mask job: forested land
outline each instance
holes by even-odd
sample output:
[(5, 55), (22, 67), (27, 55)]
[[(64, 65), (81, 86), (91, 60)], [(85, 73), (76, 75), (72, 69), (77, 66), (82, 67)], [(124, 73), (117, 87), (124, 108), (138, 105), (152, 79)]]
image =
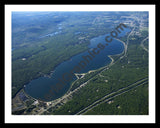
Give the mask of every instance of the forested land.
[(26, 84), (32, 80), (41, 76), (45, 74), (50, 74), (54, 69), (57, 65), (66, 60), (77, 54), (87, 50), (90, 40), (94, 37), (108, 33), (114, 28), (111, 24), (105, 21), (114, 20), (119, 17), (119, 15), (115, 16), (112, 20), (111, 17), (102, 17), (107, 13), (105, 12), (100, 13), (96, 12), (84, 12), (82, 15), (82, 12), (75, 12), (77, 13), (72, 12), (68, 13), (69, 12), (45, 12), (41, 13), (35, 12), (36, 13), (30, 12), (13, 12), (12, 15), (12, 97), (14, 97), (17, 92)]
[[(72, 86), (71, 90), (73, 90), (89, 79), (91, 80), (83, 87), (73, 95), (72, 99), (65, 104), (58, 108), (53, 107), (49, 109), (43, 114), (53, 114), (68, 115), (77, 114), (77, 113), (91, 105), (98, 100), (102, 98), (108, 94), (115, 92), (136, 82), (145, 78), (146, 79), (145, 83), (139, 86), (134, 88), (127, 92), (114, 98), (110, 99), (110, 103), (107, 101), (103, 103), (98, 105), (84, 114), (95, 115), (139, 115), (147, 115), (148, 113), (148, 76), (148, 52), (143, 49), (140, 44), (142, 40), (146, 38), (148, 35), (147, 29), (138, 33), (138, 35), (134, 34), (130, 36), (129, 40), (128, 48), (126, 56), (121, 59), (118, 59), (122, 56), (112, 56), (115, 60), (115, 64), (111, 66), (111, 67), (104, 71), (99, 73), (98, 70), (94, 73), (88, 74), (83, 78), (76, 81)], [(120, 39), (126, 41), (128, 35)], [(146, 39), (145, 45), (149, 46), (148, 45), (148, 41)], [(138, 31), (137, 27), (134, 31)], [(97, 73), (97, 75), (94, 74)]]
[[(84, 12), (83, 14), (80, 12), (60, 12), (26, 13), (27, 14), (14, 12), (16, 13), (12, 15), (12, 84), (12, 98), (22, 89), (24, 85), (28, 83), (32, 80), (41, 76), (48, 75), (53, 71), (55, 67), (64, 61), (69, 59), (73, 56), (87, 50), (91, 39), (95, 37), (109, 33), (119, 24), (128, 21), (134, 22), (133, 21), (131, 14), (134, 14), (140, 17), (142, 14), (127, 12)], [(82, 78), (74, 81), (68, 91), (73, 91), (86, 81), (88, 83), (78, 91), (71, 96), (73, 97), (64, 104), (59, 104), (59, 106), (51, 107), (41, 114), (66, 115), (71, 115), (76, 114), (82, 110), (83, 110), (108, 94), (115, 92), (134, 83), (144, 78), (148, 80), (148, 52), (144, 48), (148, 49), (148, 40), (146, 39), (143, 43), (143, 48), (141, 43), (148, 35), (147, 21), (140, 28), (139, 22), (135, 20), (134, 25), (136, 25), (129, 28), (133, 29), (135, 27), (133, 34), (128, 38), (128, 34), (120, 38), (119, 39), (125, 42), (127, 46), (127, 52), (124, 57), (124, 53), (112, 56), (114, 63), (110, 68), (102, 67), (94, 72), (88, 73)], [(129, 91), (111, 99), (111, 102), (105, 102), (98, 105), (85, 113), (84, 114), (94, 115), (98, 114), (103, 115), (113, 114), (126, 115), (141, 115), (139, 114), (148, 115), (148, 82)], [(31, 103), (27, 103), (27, 114), (32, 114), (33, 110), (36, 106), (32, 105), (33, 101)], [(146, 21), (146, 17), (142, 20)], [(127, 45), (127, 38), (129, 43)]]

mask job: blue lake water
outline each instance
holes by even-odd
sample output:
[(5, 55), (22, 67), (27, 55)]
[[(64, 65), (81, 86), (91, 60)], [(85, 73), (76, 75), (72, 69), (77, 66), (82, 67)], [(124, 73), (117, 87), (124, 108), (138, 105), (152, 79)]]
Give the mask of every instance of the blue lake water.
[[(50, 78), (48, 77), (40, 77), (37, 79), (33, 80), (28, 84), (26, 85), (25, 90), (26, 93), (35, 98), (38, 99), (42, 100), (47, 101), (53, 100), (60, 97), (65, 94), (68, 90), (70, 86), (71, 81), (72, 81), (77, 78), (74, 76), (72, 80), (66, 81), (62, 88), (55, 92), (53, 91), (57, 89), (56, 83), (57, 83), (64, 73), (70, 72), (73, 68), (74, 67), (78, 65), (81, 60), (83, 60), (82, 56), (84, 56), (88, 55), (88, 51), (85, 52), (81, 53), (72, 57), (68, 60), (60, 64), (55, 68), (53, 73)], [(124, 45), (121, 42), (114, 39), (113, 40), (113, 41), (106, 46), (105, 47), (103, 50), (100, 50), (99, 54), (95, 55), (95, 57), (91, 60), (87, 64), (85, 68), (81, 70), (81, 73), (83, 73), (87, 72), (91, 70), (97, 69), (106, 65), (110, 63), (111, 61), (111, 59), (107, 56), (109, 55), (113, 55), (117, 54), (122, 53), (124, 49)], [(98, 37), (96, 37), (90, 40), (90, 45), (88, 46), (89, 50), (93, 50), (92, 49), (97, 47), (97, 43), (98, 45), (100, 43), (104, 45), (106, 44), (105, 37), (110, 34), (106, 34)], [(118, 35), (118, 37), (126, 35), (126, 33), (130, 31), (130, 29), (126, 28), (128, 29), (124, 29), (124, 31)], [(51, 93), (55, 95), (50, 95), (50, 97), (51, 98), (47, 99), (44, 97), (50, 92), (51, 88), (54, 93)]]

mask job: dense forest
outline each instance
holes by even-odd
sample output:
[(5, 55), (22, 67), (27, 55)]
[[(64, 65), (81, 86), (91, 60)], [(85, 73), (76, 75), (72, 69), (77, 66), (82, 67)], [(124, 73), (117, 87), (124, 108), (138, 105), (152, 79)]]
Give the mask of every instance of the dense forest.
[[(13, 114), (37, 114), (43, 107), (43, 111), (39, 114), (56, 115), (71, 115), (75, 114), (98, 115), (148, 115), (148, 60), (148, 48), (149, 43), (148, 36), (148, 14), (144, 12), (140, 13), (134, 12), (62, 12), (34, 12), (13, 12), (12, 15), (12, 98), (14, 99), (13, 106), (18, 107), (15, 104), (18, 99), (23, 105), (23, 109), (18, 110), (13, 112)], [(47, 102), (41, 102), (43, 101), (33, 99), (25, 93), (23, 89), (24, 85), (41, 76), (50, 75), (52, 71), (54, 71), (55, 67), (75, 55), (88, 50), (88, 46), (92, 38), (111, 32), (119, 23), (126, 23), (127, 25), (133, 31), (118, 39), (125, 42), (126, 49), (120, 54), (109, 56), (114, 60), (112, 64), (100, 68), (92, 72), (89, 72), (79, 79), (73, 81), (67, 93), (74, 92), (69, 99), (66, 100), (65, 103), (58, 102), (56, 106), (52, 105), (57, 101), (51, 101), (54, 103), (47, 106)], [(21, 95), (23, 101), (18, 97)], [(104, 99), (108, 95), (108, 100)], [(38, 105), (34, 103), (38, 101)], [(80, 86), (85, 83), (85, 86)], [(139, 20), (136, 20), (138, 16)], [(75, 90), (80, 87), (77, 91)], [(58, 100), (63, 98), (60, 97)]]
[[(133, 83), (146, 77), (145, 83), (140, 86), (136, 87), (125, 93), (117, 97), (111, 98), (110, 102), (106, 101), (83, 114), (96, 115), (96, 114), (101, 115), (142, 115), (148, 115), (148, 52), (145, 51), (141, 45), (142, 40), (148, 36), (147, 31), (145, 30), (140, 32), (141, 36), (135, 35), (130, 36), (127, 54), (123, 59), (116, 59), (121, 57), (119, 56), (121, 55), (113, 56), (115, 60), (115, 64), (106, 70), (101, 72), (102, 68), (93, 73), (85, 75), (87, 76), (74, 82), (71, 88), (73, 90), (86, 81), (91, 78), (87, 85), (74, 94), (71, 100), (70, 100), (65, 104), (58, 108), (58, 109), (53, 107), (49, 109), (43, 114), (55, 114), (68, 115), (76, 114), (87, 107), (106, 95), (117, 91), (118, 90), (128, 86)], [(126, 36), (121, 39), (126, 41), (127, 36)], [(146, 41), (144, 45), (148, 45), (148, 41)], [(135, 29), (138, 31), (138, 28)]]

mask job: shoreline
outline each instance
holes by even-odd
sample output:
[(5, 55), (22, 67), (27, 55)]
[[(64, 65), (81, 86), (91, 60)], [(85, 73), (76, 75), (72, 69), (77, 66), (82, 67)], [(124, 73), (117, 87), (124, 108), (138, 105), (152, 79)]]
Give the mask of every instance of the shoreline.
[[(108, 68), (109, 67), (113, 65), (114, 63), (114, 58), (113, 60), (112, 56), (115, 56), (123, 54), (123, 53), (125, 49), (121, 52), (121, 53), (113, 55), (107, 55), (111, 60), (112, 61), (108, 64), (104, 66), (94, 70), (89, 70), (88, 72), (84, 73), (79, 73), (81, 74), (75, 73), (76, 78), (77, 76), (78, 75), (82, 75), (82, 77), (80, 78), (82, 78), (86, 75), (99, 70)], [(57, 101), (57, 100), (62, 98), (62, 97), (70, 92), (70, 88), (73, 86), (71, 85), (67, 92), (65, 94), (58, 98), (50, 101), (45, 101), (38, 99), (35, 98), (26, 93), (24, 89), (25, 94), (26, 95), (31, 98), (35, 100), (37, 100), (47, 103), (48, 102), (52, 102)], [(118, 42), (119, 40), (122, 44), (123, 42), (124, 47), (126, 45), (125, 42), (122, 41), (118, 39)], [(54, 72), (55, 71), (51, 71), (50, 75), (52, 75)], [(75, 81), (74, 80), (72, 84), (76, 81), (78, 80), (78, 77)], [(47, 76), (46, 76), (44, 77), (49, 77)], [(23, 89), (25, 88), (21, 88)]]
[[(104, 66), (94, 70), (91, 70), (85, 73), (79, 73), (81, 74), (75, 73), (75, 75), (77, 78), (75, 81), (81, 78), (78, 77), (78, 75), (82, 75), (81, 79), (82, 78), (85, 76), (85, 75), (96, 71), (99, 70), (104, 69), (102, 68), (106, 69), (106, 67), (109, 67), (113, 65), (114, 63), (114, 58), (113, 60), (112, 56), (120, 55), (126, 52), (126, 50), (127, 46), (126, 46), (125, 42), (122, 41), (122, 40), (115, 38), (117, 40), (122, 43), (123, 43), (124, 47), (124, 49), (121, 53), (113, 55), (107, 55), (111, 60), (112, 61), (108, 64)], [(62, 62), (55, 67), (53, 71), (52, 69), (48, 74), (40, 74), (43, 75), (39, 77), (46, 77), (51, 78), (54, 72), (56, 67), (66, 61), (66, 60), (64, 61)], [(22, 89), (24, 90), (25, 94), (29, 96), (31, 98), (35, 100), (35, 99), (38, 100), (40, 100), (41, 102), (43, 100), (37, 99), (31, 96), (25, 92), (25, 88), (23, 87)], [(50, 102), (56, 100), (55, 98), (54, 100), (48, 101), (44, 101), (42, 102)], [(71, 58), (67, 59), (68, 61), (69, 60), (73, 57), (77, 55), (77, 54), (73, 55)], [(64, 96), (70, 89), (68, 89), (68, 91), (62, 96), (58, 98), (60, 98)], [(81, 51), (79, 54), (82, 53)]]
[[(66, 102), (72, 98), (72, 94), (74, 93), (84, 86), (88, 84), (86, 83), (91, 79), (87, 80), (88, 81), (82, 84), (78, 87), (72, 91), (71, 90), (70, 92), (70, 88), (65, 94), (58, 98), (50, 101), (44, 101), (40, 99), (37, 99), (29, 95), (25, 92), (24, 88), (23, 87), (20, 91), (22, 90), (26, 97), (30, 100), (38, 101), (48, 104), (53, 104), (47, 107), (49, 107), (48, 110), (51, 106), (52, 108), (55, 104), (56, 107), (57, 104), (62, 102), (62, 103)], [(105, 70), (109, 67), (113, 65), (114, 63), (114, 59), (111, 57), (116, 55), (108, 55), (108, 56), (111, 60), (112, 61), (108, 64), (95, 70), (91, 70), (86, 73), (81, 73), (85, 76), (87, 74), (100, 70), (101, 70), (100, 72), (104, 71)], [(40, 111), (39, 114), (41, 114), (45, 111)], [(123, 53), (124, 51), (123, 52), (119, 54), (115, 54), (118, 55), (119, 55)], [(77, 78), (74, 82), (78, 80)], [(71, 88), (73, 86), (69, 87)]]
[[(56, 106), (60, 103), (64, 103), (68, 102), (68, 100), (72, 99), (72, 94), (76, 92), (81, 88), (85, 86), (89, 82), (91, 78), (89, 79), (85, 82), (72, 91), (70, 91), (71, 88), (74, 83), (74, 82), (75, 82), (81, 78), (78, 79), (77, 77), (77, 79), (73, 81), (73, 83), (71, 83), (70, 87), (65, 94), (60, 97), (56, 99), (48, 101), (46, 101), (39, 99), (35, 98), (31, 96), (25, 92), (25, 88), (24, 87), (21, 89), (19, 90), (22, 90), (26, 97), (30, 100), (42, 102), (46, 104), (51, 104), (47, 107), (47, 111), (50, 107)], [(115, 39), (121, 42), (122, 44), (123, 42), (124, 47), (123, 51), (121, 53), (113, 55), (107, 55), (111, 60), (112, 61), (108, 64), (104, 66), (94, 70), (91, 70), (85, 73), (78, 74), (78, 75), (82, 75), (83, 76), (80, 78), (86, 77), (84, 76), (93, 72), (99, 71), (101, 72), (96, 73), (96, 75), (108, 69), (114, 64), (115, 64), (116, 61), (114, 60), (112, 56), (119, 56), (119, 60), (120, 59), (123, 57), (124, 57), (126, 51), (126, 47), (127, 47), (125, 43), (125, 42), (122, 41), (118, 39)], [(40, 115), (44, 112), (46, 111), (43, 110), (41, 111), (40, 112), (39, 110), (38, 115)], [(51, 75), (55, 72), (53, 71), (51, 71), (50, 74)], [(48, 77), (47, 75), (46, 77)]]

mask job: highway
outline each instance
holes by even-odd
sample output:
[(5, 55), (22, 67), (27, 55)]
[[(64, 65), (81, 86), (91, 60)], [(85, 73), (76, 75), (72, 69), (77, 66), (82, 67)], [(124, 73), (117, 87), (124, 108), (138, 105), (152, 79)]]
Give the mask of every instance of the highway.
[(81, 115), (87, 112), (97, 106), (116, 97), (125, 93), (137, 87), (146, 83), (148, 83), (148, 77), (147, 77), (145, 78), (144, 78), (133, 83), (127, 86), (120, 89), (115, 92), (113, 92), (109, 94), (108, 94), (101, 98), (96, 101), (90, 105), (83, 109), (77, 113), (75, 114), (77, 115)]

